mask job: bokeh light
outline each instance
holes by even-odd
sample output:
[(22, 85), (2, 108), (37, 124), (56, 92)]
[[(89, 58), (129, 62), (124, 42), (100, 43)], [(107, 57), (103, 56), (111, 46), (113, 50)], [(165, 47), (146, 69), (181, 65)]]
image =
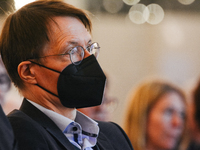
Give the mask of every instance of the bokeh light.
[(34, 0), (15, 0), (15, 7), (17, 10), (21, 8), (23, 6), (31, 2), (36, 1)]
[(110, 12), (111, 13), (115, 13), (119, 12), (122, 8), (124, 4), (123, 1), (119, 0), (103, 0), (103, 5), (106, 11)]
[[(137, 24), (141, 24), (145, 23), (146, 19), (145, 21), (144, 15), (145, 14), (143, 14), (146, 7), (144, 4), (138, 4), (134, 5), (130, 8), (129, 13), (129, 17), (132, 22)], [(147, 13), (146, 15), (148, 15)]]
[(151, 4), (147, 6), (144, 11), (143, 15), (146, 21), (150, 24), (154, 25), (159, 23), (163, 20), (164, 16), (164, 11), (162, 7), (157, 4)]
[(140, 2), (140, 0), (123, 0), (124, 3), (128, 5), (134, 5)]
[(196, 0), (178, 0), (181, 4), (186, 5), (190, 5), (191, 4)]

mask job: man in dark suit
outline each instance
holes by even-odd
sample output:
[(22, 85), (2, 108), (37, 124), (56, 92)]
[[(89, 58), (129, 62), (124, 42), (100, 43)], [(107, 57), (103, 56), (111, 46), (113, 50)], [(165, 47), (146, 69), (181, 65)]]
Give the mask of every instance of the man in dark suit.
[(0, 40), (0, 48), (3, 61), (11, 79), (24, 97), (23, 102), (19, 110), (15, 110), (8, 115), (10, 121), (20, 150), (73, 150), (77, 149), (86, 150), (131, 150), (133, 149), (128, 138), (122, 129), (117, 124), (95, 121), (79, 112), (75, 108), (79, 108), (101, 105), (106, 78), (101, 68), (96, 59), (99, 53), (100, 47), (98, 43), (92, 42), (91, 35), (91, 31), (92, 25), (90, 20), (86, 13), (82, 10), (58, 0), (42, 1), (41, 0), (29, 4), (23, 7), (8, 17), (3, 28)]

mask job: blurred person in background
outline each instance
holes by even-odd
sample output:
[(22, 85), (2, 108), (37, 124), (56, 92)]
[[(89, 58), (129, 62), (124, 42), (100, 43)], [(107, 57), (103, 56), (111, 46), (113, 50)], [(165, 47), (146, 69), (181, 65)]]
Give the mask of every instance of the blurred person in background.
[[(10, 123), (5, 115), (4, 111), (3, 111), (2, 107), (5, 106), (5, 97), (7, 93), (10, 89), (11, 85), (11, 81), (10, 78), (9, 78), (5, 68), (1, 59), (1, 56), (0, 59), (0, 150), (17, 150), (16, 143), (14, 136), (14, 134), (11, 126)], [(10, 7), (6, 4), (8, 4), (12, 2), (12, 0), (8, 0), (6, 1), (0, 2), (0, 18), (2, 23), (3, 17), (4, 17), (6, 12), (10, 11), (9, 9)], [(0, 22), (0, 26), (1, 28), (1, 24)]]
[(189, 98), (190, 102), (188, 114), (188, 124), (189, 128), (190, 142), (188, 149), (189, 150), (200, 150), (200, 81), (197, 82), (197, 83), (189, 94)]
[(10, 90), (11, 86), (11, 81), (9, 77), (2, 61), (0, 57), (0, 104), (3, 106), (5, 103), (5, 97), (8, 91)]
[(179, 88), (172, 84), (167, 81), (161, 80), (151, 80), (153, 79), (142, 82), (134, 91), (132, 91), (128, 108), (126, 113), (124, 125), (125, 132), (126, 132), (135, 150), (183, 150), (186, 148), (182, 148), (187, 144), (184, 141), (184, 135), (186, 128), (186, 100), (183, 91)]
[(0, 105), (1, 103), (0, 108), (0, 150), (16, 150), (16, 143), (14, 138), (14, 134), (13, 133), (12, 128), (1, 106), (3, 106), (5, 103), (5, 96), (9, 89), (10, 89), (11, 83), (10, 78), (9, 78), (2, 62), (1, 57), (0, 59)]
[(11, 85), (12, 87), (11, 81), (8, 75), (4, 65), (1, 58), (0, 59), (0, 103), (5, 114), (7, 114), (14, 109), (20, 108), (19, 107), (21, 103), (21, 100), (16, 100), (14, 97), (13, 99), (13, 94), (15, 97), (15, 95), (11, 89)]

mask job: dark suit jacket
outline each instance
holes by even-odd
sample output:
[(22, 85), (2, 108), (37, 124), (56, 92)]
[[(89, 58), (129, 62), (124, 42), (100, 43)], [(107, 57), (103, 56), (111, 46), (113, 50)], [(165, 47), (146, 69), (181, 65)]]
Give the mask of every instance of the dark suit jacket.
[[(15, 110), (8, 115), (8, 117), (13, 127), (14, 133), (19, 146), (19, 150), (74, 150), (76, 149), (69, 141), (62, 132), (50, 118), (49, 118), (43, 113), (26, 100), (24, 100), (19, 110)], [(99, 124), (100, 130), (97, 144), (94, 149), (96, 150), (100, 149), (101, 150), (131, 150), (133, 149), (131, 145), (129, 140), (123, 130), (117, 125), (113, 123), (98, 122)]]
[(3, 111), (1, 105), (0, 108), (0, 150), (12, 150), (16, 149), (16, 144), (14, 138), (14, 134), (11, 126), (8, 120)]

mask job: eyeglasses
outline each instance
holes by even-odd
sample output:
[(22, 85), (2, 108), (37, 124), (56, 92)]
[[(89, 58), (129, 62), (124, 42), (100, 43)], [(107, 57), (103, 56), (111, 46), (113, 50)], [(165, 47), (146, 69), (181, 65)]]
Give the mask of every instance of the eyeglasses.
[[(43, 58), (53, 56), (57, 56), (70, 55), (70, 59), (73, 64), (75, 65), (79, 65), (82, 61), (84, 57), (85, 53), (84, 52), (85, 49), (82, 46), (77, 46), (73, 48), (68, 52), (63, 54), (61, 54), (49, 55), (40, 57), (38, 58)], [(97, 58), (99, 54), (100, 48), (98, 43), (96, 42), (92, 43), (90, 46), (89, 45), (86, 49), (89, 53), (94, 55)]]

